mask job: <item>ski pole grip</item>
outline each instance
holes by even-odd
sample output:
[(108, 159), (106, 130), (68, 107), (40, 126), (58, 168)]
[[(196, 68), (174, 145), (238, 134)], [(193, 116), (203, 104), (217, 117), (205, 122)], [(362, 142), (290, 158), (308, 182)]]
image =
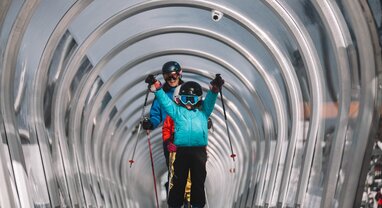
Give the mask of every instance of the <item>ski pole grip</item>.
[(146, 83), (150, 85), (152, 85), (157, 81), (154, 75), (152, 74), (150, 74), (146, 77), (145, 82)]

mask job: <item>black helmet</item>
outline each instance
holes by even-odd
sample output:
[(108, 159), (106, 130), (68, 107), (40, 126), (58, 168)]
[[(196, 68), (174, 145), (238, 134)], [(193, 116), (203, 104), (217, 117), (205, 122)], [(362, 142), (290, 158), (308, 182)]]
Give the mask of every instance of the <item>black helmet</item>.
[(198, 96), (202, 96), (203, 93), (201, 85), (196, 82), (192, 81), (188, 81), (188, 82), (183, 83), (180, 89), (179, 94), (180, 95), (187, 95)]
[(175, 72), (179, 74), (181, 73), (181, 69), (180, 64), (174, 61), (171, 61), (167, 62), (163, 65), (162, 70), (162, 74), (170, 73)]

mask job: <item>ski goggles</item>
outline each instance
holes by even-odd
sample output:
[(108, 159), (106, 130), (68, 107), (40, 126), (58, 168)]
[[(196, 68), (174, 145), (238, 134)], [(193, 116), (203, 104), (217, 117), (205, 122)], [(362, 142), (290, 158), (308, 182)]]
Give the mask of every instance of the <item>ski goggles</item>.
[(179, 98), (180, 96), (180, 101), (185, 105), (189, 104), (194, 105), (199, 102), (200, 99), (199, 96), (193, 95), (180, 95)]
[(179, 78), (179, 74), (175, 72), (168, 74), (164, 74), (164, 77), (165, 81), (177, 80)]

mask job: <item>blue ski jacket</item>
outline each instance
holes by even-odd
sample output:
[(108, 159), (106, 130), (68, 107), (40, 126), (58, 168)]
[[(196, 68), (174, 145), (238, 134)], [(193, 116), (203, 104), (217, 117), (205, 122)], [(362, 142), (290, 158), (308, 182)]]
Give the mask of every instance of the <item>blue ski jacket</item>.
[(209, 90), (203, 102), (201, 109), (197, 109), (189, 110), (186, 108), (178, 105), (173, 102), (165, 93), (162, 89), (155, 92), (156, 98), (162, 107), (167, 113), (174, 121), (175, 125), (174, 144), (179, 147), (202, 146), (207, 146), (208, 142), (208, 119), (212, 112), (217, 98), (217, 93), (213, 93), (213, 92)]
[[(154, 100), (150, 109), (150, 120), (152, 123), (154, 128), (157, 128), (160, 123), (166, 119), (167, 114), (163, 108), (162, 109), (157, 99), (154, 99)], [(166, 93), (169, 98), (172, 99), (173, 95), (174, 92), (176, 87), (169, 87), (167, 92)]]

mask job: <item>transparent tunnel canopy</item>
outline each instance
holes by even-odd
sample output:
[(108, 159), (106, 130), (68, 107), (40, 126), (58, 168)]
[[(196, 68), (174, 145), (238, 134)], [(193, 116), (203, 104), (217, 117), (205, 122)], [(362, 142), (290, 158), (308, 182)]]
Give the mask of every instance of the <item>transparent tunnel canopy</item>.
[[(220, 73), (225, 81), (222, 91), (224, 101), (219, 94), (212, 116), (213, 127), (208, 131), (206, 194), (206, 207), (365, 207), (365, 194), (374, 194), (369, 182), (376, 175), (370, 164), (377, 166), (379, 156), (376, 139), (381, 111), (381, 80), (382, 6), (379, 0), (358, 1), (354, 0), (292, 0), (288, 1), (258, 0), (229, 1), (225, 0), (169, 0), (147, 1), (138, 0), (26, 1), (4, 0), (0, 2), (0, 78), (1, 135), (0, 162), (0, 207), (167, 207), (166, 197), (167, 165), (163, 154), (161, 125), (147, 134), (140, 126), (142, 116), (147, 116), (154, 97), (152, 93), (148, 95), (147, 106), (144, 105), (147, 86), (144, 81), (148, 74), (158, 74), (157, 78), (164, 84), (161, 69), (163, 64), (171, 60), (179, 62), (182, 68), (182, 80), (200, 82), (205, 96), (215, 75)], [(237, 155), (234, 161), (229, 155), (233, 153)]]

